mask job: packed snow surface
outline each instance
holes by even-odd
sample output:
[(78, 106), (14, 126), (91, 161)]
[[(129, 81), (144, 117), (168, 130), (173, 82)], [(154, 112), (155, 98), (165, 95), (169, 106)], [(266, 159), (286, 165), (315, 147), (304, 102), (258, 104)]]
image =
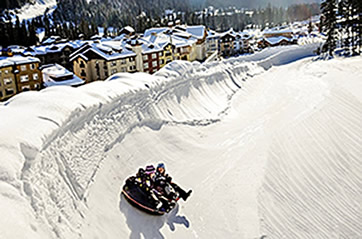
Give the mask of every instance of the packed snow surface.
[[(23, 93), (0, 105), (0, 212), (0, 238), (260, 238), (264, 236), (271, 238), (362, 238), (362, 174), (362, 80), (361, 57), (323, 61), (311, 58), (315, 45), (272, 48), (249, 56), (204, 64), (174, 61), (153, 76), (142, 73), (113, 75), (107, 82), (97, 82), (77, 88), (57, 86), (38, 92)], [(120, 194), (124, 181), (141, 167), (163, 161), (173, 180), (185, 189), (194, 189), (187, 202), (180, 201), (179, 206), (167, 216), (150, 216), (130, 206)]]

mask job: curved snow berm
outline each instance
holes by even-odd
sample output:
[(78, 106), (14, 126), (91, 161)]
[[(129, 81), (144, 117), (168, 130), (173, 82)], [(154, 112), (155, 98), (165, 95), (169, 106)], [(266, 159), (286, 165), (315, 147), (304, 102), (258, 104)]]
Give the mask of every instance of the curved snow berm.
[[(89, 201), (91, 197), (90, 192), (100, 170), (109, 164), (107, 160), (111, 150), (133, 132), (141, 128), (157, 131), (163, 127), (172, 126), (182, 128), (187, 127), (208, 126), (221, 121), (231, 107), (231, 99), (235, 94), (244, 90), (244, 85), (252, 78), (263, 73), (272, 66), (279, 66), (312, 55), (315, 45), (301, 47), (297, 46), (274, 48), (252, 55), (203, 65), (198, 63), (180, 62), (173, 62), (154, 75), (141, 73), (131, 74), (118, 74), (109, 78), (107, 82), (97, 82), (77, 88), (61, 87), (54, 87), (38, 92), (27, 92), (16, 96), (0, 106), (0, 209), (5, 217), (0, 218), (1, 235), (5, 238), (79, 238), (83, 236), (84, 225), (89, 221), (88, 212), (92, 210)], [(272, 226), (277, 220), (269, 219), (275, 215), (270, 209), (268, 202), (263, 201), (261, 209), (266, 215), (270, 215), (262, 225), (266, 233), (273, 234), (274, 230)], [(123, 168), (118, 175), (108, 175), (116, 177), (122, 176), (121, 182), (137, 168), (128, 168), (129, 159), (121, 157), (118, 162)], [(283, 175), (266, 175), (265, 191), (275, 182), (272, 177), (282, 177)], [(138, 167), (148, 163), (148, 159), (137, 159)], [(201, 227), (199, 231), (194, 231), (195, 237), (204, 230), (214, 229)], [(281, 145), (273, 145), (272, 152), (280, 150)], [(116, 237), (117, 233), (109, 232), (109, 237)], [(276, 225), (277, 230), (282, 230), (280, 225)], [(255, 130), (251, 128), (245, 135)], [(107, 196), (107, 188), (102, 188)], [(216, 199), (215, 203), (225, 203)], [(103, 218), (95, 218), (101, 222)], [(330, 108), (333, 112), (338, 109)], [(353, 230), (360, 229), (353, 226)], [(109, 197), (120, 197), (113, 195)], [(117, 204), (115, 210), (119, 209)]]

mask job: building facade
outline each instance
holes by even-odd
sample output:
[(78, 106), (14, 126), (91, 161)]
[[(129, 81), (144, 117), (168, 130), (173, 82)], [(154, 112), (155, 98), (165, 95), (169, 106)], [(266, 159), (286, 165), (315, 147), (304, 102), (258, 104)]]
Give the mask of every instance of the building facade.
[(235, 44), (236, 36), (229, 32), (225, 32), (227, 33), (222, 34), (219, 39), (219, 54), (224, 57), (226, 57), (233, 56), (235, 53)]
[(39, 90), (42, 88), (43, 82), (42, 78), (42, 74), (39, 68), (40, 61), (38, 58), (30, 57), (14, 57), (11, 59), (15, 64), (15, 69), (16, 67), (15, 73), (17, 88), (18, 93), (25, 91), (34, 90)]
[(111, 49), (107, 48), (103, 46), (92, 45), (88, 45), (78, 50), (71, 56), (71, 60), (73, 63), (73, 70), (75, 74), (87, 83), (99, 80), (104, 80), (110, 76), (117, 73), (122, 72), (136, 72), (136, 54), (131, 51), (126, 50), (128, 49), (119, 50), (119, 52), (115, 52)]
[(43, 83), (43, 78), (41, 72), (39, 68), (40, 61), (38, 58), (30, 57), (14, 56), (0, 59), (0, 96), (0, 100), (5, 100), (18, 93), (31, 90), (41, 90)]
[(11, 97), (17, 93), (17, 90), (15, 76), (13, 72), (13, 68), (14, 64), (13, 62), (9, 61), (5, 58), (4, 59), (0, 59), (0, 101), (5, 100)]

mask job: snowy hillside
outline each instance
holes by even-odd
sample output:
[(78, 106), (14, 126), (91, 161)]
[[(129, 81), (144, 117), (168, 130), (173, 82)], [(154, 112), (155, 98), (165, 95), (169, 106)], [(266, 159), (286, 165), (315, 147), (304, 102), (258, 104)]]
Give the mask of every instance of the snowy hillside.
[[(256, 54), (203, 65), (187, 62), (173, 62), (154, 75), (140, 73), (115, 75), (105, 82), (97, 82), (77, 88), (63, 87), (52, 87), (39, 92), (28, 92), (17, 95), (0, 106), (0, 209), (5, 217), (0, 218), (1, 238), (248, 238), (260, 238), (263, 234), (270, 238), (358, 238), (362, 233), (361, 220), (362, 179), (360, 172), (362, 164), (362, 106), (361, 57), (314, 62), (311, 56), (315, 45), (270, 48)], [(120, 189), (126, 178), (145, 165), (162, 161), (177, 183), (186, 189), (193, 188), (193, 193), (187, 202), (180, 201), (178, 207), (168, 215), (160, 217), (146, 215), (128, 204), (120, 194)]]
[(11, 10), (10, 13), (15, 15), (19, 17), (20, 21), (25, 20), (32, 19), (38, 16), (42, 16), (48, 9), (48, 14), (52, 12), (56, 8), (57, 4), (57, 0), (35, 0), (33, 4), (26, 4), (20, 9), (15, 10)]

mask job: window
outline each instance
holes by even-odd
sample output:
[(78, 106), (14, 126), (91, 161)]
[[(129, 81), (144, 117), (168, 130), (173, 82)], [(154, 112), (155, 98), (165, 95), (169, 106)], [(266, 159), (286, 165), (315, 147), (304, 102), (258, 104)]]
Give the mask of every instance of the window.
[(8, 74), (9, 72), (10, 71), (6, 70), (5, 69), (4, 74)]
[(86, 77), (86, 73), (83, 69), (81, 72), (81, 76), (84, 77)]
[(116, 66), (117, 64), (117, 62), (116, 61), (112, 61), (111, 66)]
[(29, 91), (30, 90), (30, 86), (28, 85), (24, 86), (22, 86), (21, 89), (23, 91)]
[(111, 73), (112, 75), (118, 72), (117, 71), (116, 69), (112, 69)]
[(3, 96), (3, 94), (1, 90), (0, 93), (0, 100)]
[(33, 80), (38, 80), (39, 78), (38, 74), (36, 73), (34, 73), (33, 76)]
[(2, 73), (0, 69), (0, 77)]
[(131, 62), (135, 61), (135, 58), (133, 57), (131, 57), (129, 61)]
[(27, 75), (22, 75), (24, 76), (20, 76), (20, 82), (23, 82), (21, 83), (29, 81), (29, 76)]
[(126, 59), (122, 59), (121, 62), (121, 64), (126, 64)]
[(121, 70), (123, 72), (127, 72), (127, 68), (126, 67), (122, 67)]
[(143, 60), (146, 61), (148, 60), (148, 55), (143, 55)]
[(12, 84), (12, 79), (10, 78), (4, 78), (4, 83), (5, 85), (9, 85)]
[(81, 68), (85, 68), (85, 65), (83, 61), (81, 61), (80, 66)]
[(153, 61), (152, 63), (152, 67), (157, 67), (157, 61)]
[(165, 60), (161, 59), (159, 64), (162, 65), (164, 64), (164, 61)]
[(20, 69), (21, 67), (21, 71), (26, 71), (27, 70), (26, 65), (21, 65)]
[(163, 56), (163, 52), (159, 52), (159, 56)]
[(149, 65), (148, 66), (148, 62), (146, 63), (144, 63), (144, 69), (148, 69)]
[(156, 59), (157, 58), (157, 54), (155, 53), (152, 54), (152, 59)]
[(133, 64), (130, 68), (130, 71), (135, 71), (136, 70), (136, 66), (134, 65)]
[(8, 95), (13, 95), (14, 94), (14, 90), (11, 88), (5, 88), (5, 94)]
[(40, 90), (40, 84), (34, 84), (34, 89), (39, 90)]
[(30, 67), (31, 70), (34, 70), (35, 68), (35, 64), (31, 64)]

